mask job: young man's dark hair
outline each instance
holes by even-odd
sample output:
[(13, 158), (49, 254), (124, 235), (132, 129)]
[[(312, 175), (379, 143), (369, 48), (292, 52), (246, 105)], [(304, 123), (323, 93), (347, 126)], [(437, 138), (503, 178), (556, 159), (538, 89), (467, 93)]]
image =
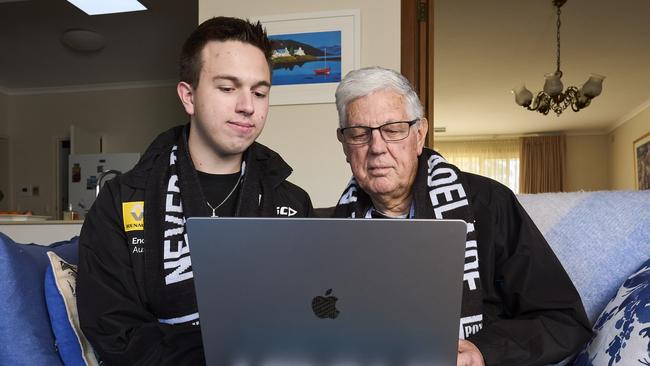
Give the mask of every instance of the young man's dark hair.
[(184, 44), (181, 52), (180, 61), (180, 80), (188, 83), (194, 88), (198, 87), (200, 73), (202, 66), (201, 52), (206, 44), (211, 41), (238, 41), (255, 46), (263, 52), (269, 66), (269, 70), (272, 70), (272, 59), (271, 61), (272, 47), (271, 43), (268, 38), (265, 30), (259, 21), (255, 23), (237, 18), (227, 17), (215, 17), (205, 21), (191, 33), (189, 37)]

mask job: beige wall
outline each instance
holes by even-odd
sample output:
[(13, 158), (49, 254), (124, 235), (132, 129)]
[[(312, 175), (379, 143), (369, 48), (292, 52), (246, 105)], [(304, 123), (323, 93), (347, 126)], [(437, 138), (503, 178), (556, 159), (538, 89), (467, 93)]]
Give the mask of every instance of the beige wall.
[[(186, 122), (187, 118), (177, 98), (174, 85), (159, 87), (30, 95), (15, 95), (9, 113), (8, 135), (11, 141), (11, 153), (13, 164), (14, 210), (31, 210), (36, 214), (53, 215), (55, 211), (55, 168), (57, 139), (69, 139), (70, 124), (97, 132), (104, 137), (104, 152), (143, 152), (156, 135), (169, 127)], [(22, 197), (17, 194), (19, 187), (28, 185), (39, 186), (40, 193), (39, 197)]]
[(568, 192), (584, 190), (585, 191), (605, 190), (609, 189), (608, 174), (609, 156), (607, 135), (601, 134), (599, 135), (570, 135), (566, 137), (566, 178), (563, 189)]
[[(289, 179), (304, 188), (310, 194), (315, 207), (330, 206), (334, 205), (351, 176), (340, 146), (335, 137), (335, 130), (338, 124), (337, 114), (334, 104), (272, 106), (264, 132), (259, 141), (278, 151), (289, 164), (294, 168), (294, 172)], [(204, 20), (213, 16), (259, 17), (272, 15), (354, 9), (360, 9), (361, 19), (361, 66), (378, 65), (400, 70), (400, 2), (396, 0), (346, 0), (312, 1), (278, 0), (217, 1), (199, 0), (199, 19)]]
[[(55, 148), (57, 139), (68, 138), (70, 124), (97, 132), (103, 136), (104, 152), (142, 152), (153, 138), (160, 132), (187, 119), (177, 99), (173, 86), (165, 87), (28, 95), (0, 96), (0, 135), (5, 131), (11, 142), (10, 163), (13, 167), (12, 191), (13, 209), (33, 211), (37, 214), (53, 215), (55, 208)], [(295, 170), (290, 180), (300, 185), (310, 193), (315, 206), (333, 206), (351, 175), (335, 136), (337, 116), (334, 104), (313, 105), (275, 106), (271, 108), (267, 126), (260, 140), (280, 153)], [(284, 0), (270, 2), (256, 0), (232, 3), (200, 1), (200, 20), (217, 15), (248, 17), (348, 9), (361, 9), (361, 66), (380, 65), (399, 70), (400, 65), (399, 30), (399, 0), (337, 0), (326, 2), (299, 2)], [(39, 197), (20, 197), (15, 190), (26, 185), (39, 186)], [(2, 118), (4, 109), (8, 118)]]
[(650, 106), (614, 130), (609, 135), (609, 146), (610, 164), (609, 185), (612, 190), (630, 190), (635, 188), (634, 178), (633, 155), (633, 141), (650, 132)]

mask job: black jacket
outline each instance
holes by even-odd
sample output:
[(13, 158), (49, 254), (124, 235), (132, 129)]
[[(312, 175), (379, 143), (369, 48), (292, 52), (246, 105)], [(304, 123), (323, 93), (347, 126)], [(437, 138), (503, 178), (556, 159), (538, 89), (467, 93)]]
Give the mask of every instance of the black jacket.
[[(197, 320), (166, 325), (161, 319), (179, 318), (197, 312), (193, 280), (188, 280), (176, 291), (163, 290), (162, 231), (160, 196), (169, 161), (171, 146), (184, 139), (184, 127), (179, 126), (160, 135), (149, 147), (133, 170), (108, 182), (102, 190), (85, 219), (80, 238), (77, 292), (78, 309), (82, 330), (106, 365), (195, 365), (204, 363), (200, 331)], [(289, 207), (296, 211), (293, 217), (303, 217), (312, 215), (312, 204), (306, 192), (286, 180), (292, 170), (278, 154), (255, 142), (245, 153), (246, 168), (237, 205), (237, 216), (283, 216), (288, 212), (281, 207)], [(126, 208), (138, 203), (143, 203), (144, 213), (142, 227), (134, 226)], [(181, 193), (199, 185), (193, 170), (181, 185)], [(211, 212), (207, 205), (196, 205), (199, 216), (209, 216)], [(192, 204), (183, 196), (183, 211)], [(186, 153), (190, 162), (189, 153), (180, 147), (178, 154)]]
[(495, 181), (478, 175), (465, 173), (469, 191), (470, 204), (475, 216), (478, 239), (479, 262), (483, 299), (483, 329), (469, 339), (481, 350), (487, 365), (513, 365), (521, 366), (544, 365), (561, 360), (577, 351), (591, 337), (591, 327), (579, 295), (571, 280), (543, 236), (510, 189)]
[[(473, 174), (460, 172), (460, 179), (464, 182), (476, 228), (482, 298), (483, 325), (481, 330), (467, 339), (479, 348), (487, 366), (540, 366), (560, 361), (576, 352), (591, 337), (591, 328), (579, 295), (572, 282), (543, 236), (518, 201), (512, 191), (502, 184), (488, 178)], [(427, 217), (419, 214), (426, 206), (431, 206), (427, 191), (425, 197), (415, 194), (416, 218)], [(346, 210), (337, 210), (335, 215), (348, 217)]]

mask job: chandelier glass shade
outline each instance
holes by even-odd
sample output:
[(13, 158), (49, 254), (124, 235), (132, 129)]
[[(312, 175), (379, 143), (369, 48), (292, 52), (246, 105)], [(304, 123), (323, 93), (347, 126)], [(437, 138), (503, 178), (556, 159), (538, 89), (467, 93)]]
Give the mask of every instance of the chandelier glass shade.
[(564, 110), (570, 107), (576, 112), (590, 105), (591, 100), (600, 94), (602, 90), (602, 83), (605, 77), (597, 74), (591, 74), (590, 78), (580, 88), (573, 86), (568, 86), (565, 91), (561, 78), (563, 74), (560, 68), (560, 28), (561, 24), (560, 19), (561, 7), (568, 0), (552, 0), (553, 4), (557, 9), (557, 67), (556, 72), (545, 74), (545, 81), (543, 89), (533, 99), (533, 93), (529, 90), (523, 84), (512, 91), (515, 96), (515, 102), (519, 105), (529, 110), (538, 112), (547, 115), (551, 110), (559, 116)]

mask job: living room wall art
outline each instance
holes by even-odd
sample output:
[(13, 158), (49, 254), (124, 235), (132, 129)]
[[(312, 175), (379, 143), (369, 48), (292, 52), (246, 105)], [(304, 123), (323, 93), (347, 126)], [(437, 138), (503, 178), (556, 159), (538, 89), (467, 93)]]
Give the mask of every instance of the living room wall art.
[(272, 86), (270, 96), (270, 105), (277, 105), (333, 103), (335, 91), (339, 81), (347, 72), (360, 67), (360, 10), (354, 9), (326, 12), (293, 14), (258, 17), (267, 30), (269, 37), (273, 43), (273, 65)]
[(650, 189), (650, 131), (633, 142), (634, 158), (635, 182), (636, 189), (641, 190), (646, 190)]

